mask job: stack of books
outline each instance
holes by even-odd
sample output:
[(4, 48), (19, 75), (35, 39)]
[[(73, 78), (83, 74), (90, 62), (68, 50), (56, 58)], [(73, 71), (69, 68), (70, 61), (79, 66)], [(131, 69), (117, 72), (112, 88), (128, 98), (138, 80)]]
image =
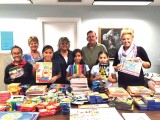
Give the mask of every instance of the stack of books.
[(70, 84), (71, 84), (72, 92), (74, 95), (86, 95), (87, 93), (88, 91), (89, 93), (89, 90), (87, 78), (73, 78), (75, 79), (71, 79)]
[(133, 99), (131, 98), (124, 98), (118, 97), (113, 100), (109, 102), (109, 106), (111, 107), (115, 107), (117, 109), (126, 110), (133, 111), (134, 109)]
[(160, 99), (156, 98), (157, 97), (143, 96), (142, 99), (147, 106), (147, 109), (150, 110), (160, 110)]
[(156, 97), (146, 96), (142, 96), (142, 99), (136, 100), (134, 100), (135, 102), (136, 107), (141, 110), (147, 110), (151, 111), (154, 110), (152, 111), (159, 110), (160, 110), (160, 98)]
[(47, 89), (47, 85), (35, 85), (31, 86), (26, 92), (26, 95), (45, 95)]
[(128, 86), (127, 89), (128, 93), (129, 91), (130, 96), (137, 96), (150, 95), (152, 94), (151, 90), (150, 90), (144, 86)]
[(134, 102), (135, 102), (135, 106), (140, 110), (147, 110), (147, 106), (142, 99), (135, 99)]
[(155, 83), (151, 86), (149, 84), (149, 88), (154, 91), (155, 96), (156, 95), (160, 95), (160, 77), (151, 77), (151, 82)]
[(109, 97), (130, 97), (129, 94), (124, 88), (120, 87), (111, 87), (107, 88), (107, 93)]

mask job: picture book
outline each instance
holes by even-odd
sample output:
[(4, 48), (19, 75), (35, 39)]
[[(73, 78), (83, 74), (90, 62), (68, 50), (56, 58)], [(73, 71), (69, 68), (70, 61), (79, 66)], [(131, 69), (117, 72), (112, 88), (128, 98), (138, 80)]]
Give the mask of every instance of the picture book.
[(0, 112), (0, 120), (37, 120), (39, 113), (40, 112)]
[(39, 67), (36, 71), (36, 83), (48, 83), (48, 82), (52, 77), (52, 66), (53, 68), (52, 62), (37, 62), (35, 63), (39, 65)]
[(9, 71), (10, 78), (13, 79), (20, 77), (24, 74), (24, 72), (23, 68), (19, 67), (21, 66), (15, 66), (17, 67), (10, 68)]
[(87, 71), (86, 72), (86, 68), (85, 65), (70, 65), (69, 68), (69, 72), (71, 75), (76, 74), (84, 74), (85, 75)]
[(123, 88), (121, 87), (111, 87), (107, 88), (107, 93), (109, 97), (129, 97), (129, 93)]
[(34, 85), (30, 87), (26, 92), (27, 95), (44, 95), (46, 93), (47, 85)]
[(138, 77), (140, 74), (141, 69), (142, 65), (142, 62), (138, 62), (130, 61), (127, 60), (123, 62), (122, 66), (120, 71), (131, 75), (136, 76)]
[(151, 95), (151, 90), (150, 90), (144, 86), (129, 86), (128, 85), (127, 90), (131, 96), (138, 96), (147, 95)]

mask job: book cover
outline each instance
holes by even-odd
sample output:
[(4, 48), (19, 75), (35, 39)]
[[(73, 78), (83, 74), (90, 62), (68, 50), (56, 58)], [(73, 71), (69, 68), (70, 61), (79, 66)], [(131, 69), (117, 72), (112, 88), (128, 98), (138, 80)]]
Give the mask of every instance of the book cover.
[(151, 95), (151, 90), (150, 90), (144, 86), (129, 86), (128, 85), (127, 90), (131, 96), (136, 96), (147, 95)]
[(36, 64), (39, 64), (39, 67), (36, 71), (36, 83), (48, 83), (48, 82), (52, 77), (52, 66), (53, 68), (52, 62), (36, 62)]
[(107, 87), (107, 92), (109, 97), (129, 97), (129, 94), (124, 88), (120, 87), (109, 87), (108, 89)]
[(20, 77), (24, 74), (24, 72), (23, 68), (19, 67), (21, 66), (15, 66), (17, 67), (10, 68), (9, 71), (10, 78), (13, 79)]
[(142, 65), (142, 62), (137, 62), (131, 61), (125, 60), (127, 61), (123, 61), (125, 62), (123, 63), (120, 71), (131, 75), (139, 77)]
[(0, 112), (0, 120), (37, 120), (39, 113), (40, 112)]
[(30, 87), (26, 92), (27, 95), (32, 95), (30, 94), (35, 95), (44, 95), (46, 91), (47, 87), (47, 85), (34, 85)]

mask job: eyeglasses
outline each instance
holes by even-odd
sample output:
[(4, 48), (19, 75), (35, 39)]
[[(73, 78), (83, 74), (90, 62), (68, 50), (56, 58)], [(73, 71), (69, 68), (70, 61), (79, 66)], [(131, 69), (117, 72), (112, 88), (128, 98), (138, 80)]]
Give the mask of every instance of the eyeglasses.
[(16, 52), (18, 53), (14, 52), (11, 54), (15, 56), (17, 55), (21, 55), (21, 52)]

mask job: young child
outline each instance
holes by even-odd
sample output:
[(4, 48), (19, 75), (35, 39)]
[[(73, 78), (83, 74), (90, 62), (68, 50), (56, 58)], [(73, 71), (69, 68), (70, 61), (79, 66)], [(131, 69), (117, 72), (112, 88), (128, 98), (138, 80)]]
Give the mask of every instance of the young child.
[[(36, 62), (53, 62), (52, 63), (52, 78), (48, 81), (49, 82), (45, 84), (48, 85), (50, 85), (52, 83), (57, 83), (58, 82), (57, 79), (59, 79), (61, 76), (61, 71), (59, 62), (55, 61), (52, 59), (53, 57), (54, 52), (53, 47), (49, 45), (45, 45), (42, 50), (43, 59), (42, 59)], [(39, 64), (37, 63), (34, 65), (34, 71), (35, 71), (39, 68)]]
[(106, 83), (106, 87), (109, 87), (113, 85), (112, 83), (118, 82), (117, 81), (117, 80), (115, 72), (113, 66), (110, 66), (109, 64), (109, 60), (108, 53), (105, 51), (100, 51), (98, 54), (98, 59), (96, 63), (97, 64), (93, 66), (91, 72), (90, 79), (92, 82), (96, 80), (102, 81)]
[(73, 52), (73, 57), (74, 59), (71, 65), (70, 64), (66, 70), (67, 74), (66, 73), (66, 78), (69, 82), (72, 78), (87, 78), (89, 74), (89, 70), (90, 70), (88, 66), (88, 64), (87, 66), (83, 60), (83, 58), (82, 51), (79, 49), (75, 49)]
[(33, 66), (29, 63), (28, 63), (22, 59), (22, 53), (23, 55), (22, 49), (18, 46), (13, 46), (11, 50), (11, 54), (13, 58), (13, 62), (8, 65), (5, 70), (5, 74), (4, 81), (5, 84), (15, 83), (28, 84), (34, 84), (35, 78), (34, 80), (34, 75), (32, 73)]

